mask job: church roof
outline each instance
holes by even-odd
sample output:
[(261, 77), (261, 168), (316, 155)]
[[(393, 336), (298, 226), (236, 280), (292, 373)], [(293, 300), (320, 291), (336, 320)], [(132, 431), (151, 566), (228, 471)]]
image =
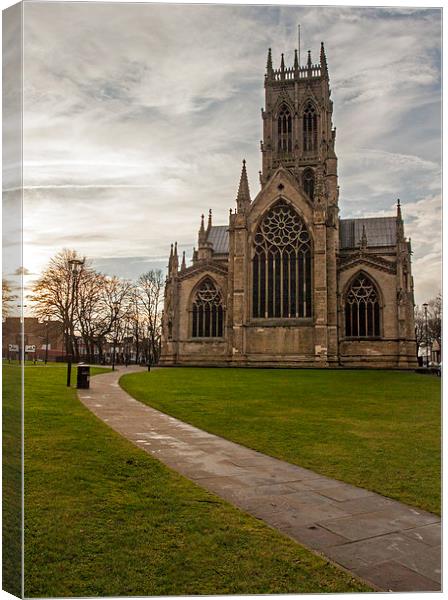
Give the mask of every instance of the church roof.
[(363, 227), (365, 228), (365, 232), (368, 247), (396, 246), (396, 230), (397, 224), (396, 217), (375, 217), (373, 218), (345, 219), (341, 219), (339, 232), (340, 236), (340, 249), (347, 249), (358, 248), (363, 234)]
[[(340, 236), (340, 249), (351, 249), (358, 248), (363, 234), (363, 227), (364, 227), (368, 247), (396, 246), (396, 217), (374, 217), (372, 218), (346, 219), (341, 219), (339, 232)], [(216, 254), (227, 254), (229, 250), (229, 234), (227, 225), (211, 227), (208, 234), (207, 241), (213, 245), (213, 249)]]
[(213, 245), (213, 249), (215, 253), (220, 254), (227, 254), (229, 250), (229, 238), (228, 225), (222, 226), (212, 226), (209, 231), (207, 241)]

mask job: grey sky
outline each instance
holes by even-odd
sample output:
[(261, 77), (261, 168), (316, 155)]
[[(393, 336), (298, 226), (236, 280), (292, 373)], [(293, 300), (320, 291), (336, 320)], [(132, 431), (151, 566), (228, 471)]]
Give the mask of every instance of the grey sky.
[(212, 207), (215, 224), (225, 224), (235, 201), (242, 157), (247, 159), (252, 197), (259, 191), (262, 86), (268, 46), (278, 67), (281, 51), (290, 64), (297, 41), (297, 24), (301, 22), (303, 58), (308, 47), (317, 61), (321, 39), (325, 42), (330, 72), (339, 161), (340, 203), (342, 217), (395, 213), (396, 198), (401, 197), (407, 233), (413, 240), (416, 299), (419, 303), (439, 292), (441, 251), (440, 10), (255, 6), (40, 3), (25, 4), (25, 104), (24, 127), (25, 194), (25, 265), (35, 277), (54, 253), (66, 246), (92, 257), (103, 271), (133, 277), (153, 266), (165, 268), (170, 243), (176, 239), (189, 257), (196, 240), (200, 214)]

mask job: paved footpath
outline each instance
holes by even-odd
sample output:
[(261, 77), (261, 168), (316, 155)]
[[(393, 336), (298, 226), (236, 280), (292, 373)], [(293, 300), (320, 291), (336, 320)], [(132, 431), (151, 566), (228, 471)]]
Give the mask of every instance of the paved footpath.
[(273, 458), (198, 429), (136, 401), (119, 387), (118, 380), (122, 374), (142, 369), (128, 367), (117, 371), (92, 378), (90, 390), (79, 390), (80, 399), (96, 415), (111, 427), (142, 449), (202, 487), (221, 497), (353, 573), (380, 591), (436, 591), (441, 589), (441, 524), (438, 516), (400, 503), (363, 489), (323, 476), (311, 471)]

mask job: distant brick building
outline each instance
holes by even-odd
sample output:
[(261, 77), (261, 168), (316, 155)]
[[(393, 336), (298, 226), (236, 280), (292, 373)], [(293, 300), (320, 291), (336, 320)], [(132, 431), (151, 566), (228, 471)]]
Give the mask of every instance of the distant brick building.
[(337, 159), (335, 151), (336, 131), (331, 123), (333, 110), (325, 51), (322, 43), (319, 64), (312, 64), (309, 52), (306, 66), (299, 66), (296, 52), (293, 68), (286, 68), (282, 57), (280, 69), (274, 70), (269, 50), (265, 78), (265, 107), (262, 113), (263, 126), (261, 188), (255, 199), (251, 200), (244, 160), (236, 203), (236, 211), (230, 210), (228, 225), (213, 226), (211, 211), (207, 223), (202, 218), (192, 266), (187, 267), (184, 254), (180, 267), (176, 244), (171, 251), (165, 295), (161, 365), (283, 366), (312, 367), (356, 366), (412, 368), (416, 365), (410, 242), (405, 238), (400, 203), (395, 216), (357, 219), (340, 219)]
[[(24, 336), (23, 343), (26, 355), (29, 360), (35, 359), (44, 359), (45, 355), (45, 348), (48, 338), (48, 360), (55, 360), (56, 358), (65, 356), (64, 345), (64, 335), (62, 322), (56, 321), (49, 321), (48, 325), (44, 322), (39, 322), (38, 318), (28, 317), (24, 317)], [(2, 344), (3, 358), (9, 358), (18, 359), (18, 353), (16, 347), (20, 348), (22, 343), (21, 336), (21, 321), (19, 317), (8, 317), (3, 321), (2, 328)], [(31, 351), (26, 352), (27, 347), (31, 350), (35, 347), (35, 352)]]

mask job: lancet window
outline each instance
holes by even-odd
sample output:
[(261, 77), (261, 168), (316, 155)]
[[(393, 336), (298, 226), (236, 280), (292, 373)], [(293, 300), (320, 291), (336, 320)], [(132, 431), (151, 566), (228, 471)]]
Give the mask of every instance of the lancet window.
[(311, 153), (317, 152), (317, 146), (318, 148), (317, 139), (317, 116), (316, 111), (312, 103), (308, 102), (305, 108), (303, 116), (303, 146), (304, 152)]
[(345, 333), (347, 337), (359, 337), (364, 338), (380, 336), (380, 308), (379, 295), (375, 286), (368, 276), (360, 272), (351, 285), (346, 295), (345, 302)]
[(312, 316), (311, 272), (312, 264), (311, 239), (305, 224), (295, 210), (281, 199), (264, 217), (255, 235), (255, 249), (253, 261), (253, 317), (258, 318), (308, 318)]
[(315, 182), (314, 171), (309, 168), (304, 171), (302, 178), (303, 184), (303, 188), (305, 192), (309, 197), (312, 201), (314, 198), (314, 192)]
[(277, 120), (278, 146), (278, 151), (282, 153), (288, 153), (292, 152), (292, 119), (291, 114), (288, 108), (285, 104), (282, 104), (280, 108)]
[(195, 294), (192, 306), (192, 337), (223, 337), (224, 315), (223, 300), (221, 292), (217, 288), (211, 279), (207, 278), (202, 283)]

